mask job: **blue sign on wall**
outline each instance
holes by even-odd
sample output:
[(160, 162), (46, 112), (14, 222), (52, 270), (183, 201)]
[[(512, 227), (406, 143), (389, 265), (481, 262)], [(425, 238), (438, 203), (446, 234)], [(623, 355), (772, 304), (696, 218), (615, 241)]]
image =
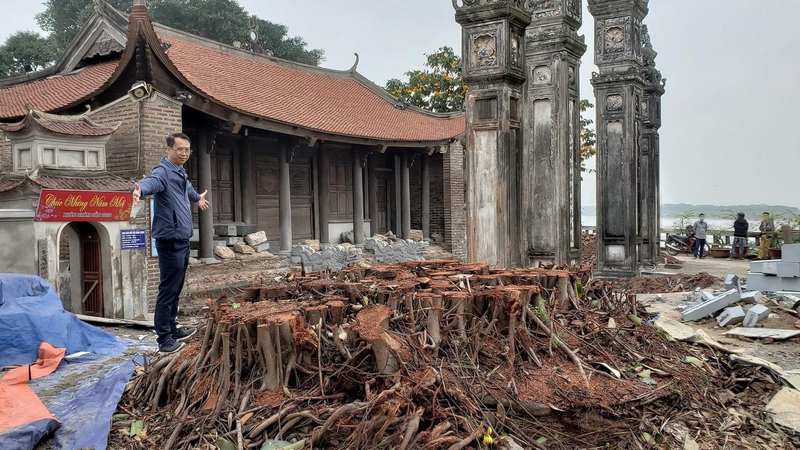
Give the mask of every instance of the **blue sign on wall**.
[(147, 245), (146, 229), (125, 229), (121, 231), (121, 250), (141, 250), (146, 249)]

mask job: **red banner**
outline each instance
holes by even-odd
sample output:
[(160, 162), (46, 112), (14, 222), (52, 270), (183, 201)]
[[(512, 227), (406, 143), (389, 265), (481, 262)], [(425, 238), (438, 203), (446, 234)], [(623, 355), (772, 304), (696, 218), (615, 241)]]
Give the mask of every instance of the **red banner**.
[(125, 192), (85, 191), (63, 190), (54, 190), (42, 189), (36, 214), (36, 221), (81, 221), (85, 222), (98, 221), (129, 221), (132, 205), (132, 194)]

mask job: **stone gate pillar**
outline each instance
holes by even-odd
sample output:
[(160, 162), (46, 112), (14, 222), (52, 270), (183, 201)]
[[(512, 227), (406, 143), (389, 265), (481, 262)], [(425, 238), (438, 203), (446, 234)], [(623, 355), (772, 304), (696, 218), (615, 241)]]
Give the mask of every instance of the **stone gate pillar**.
[(643, 25), (642, 29), (643, 59), (645, 68), (643, 73), (645, 78), (644, 99), (641, 107), (643, 115), (643, 134), (641, 143), (640, 174), (641, 183), (639, 216), (641, 224), (642, 235), (641, 258), (642, 264), (646, 266), (655, 266), (659, 263), (660, 249), (660, 152), (659, 130), (661, 126), (661, 98), (665, 91), (666, 81), (656, 67), (655, 60), (657, 53), (652, 46), (647, 26)]
[(462, 25), (463, 81), (470, 87), (465, 98), (467, 123), (466, 173), (467, 183), (467, 227), (468, 259), (501, 266), (517, 266), (522, 263), (523, 253), (520, 237), (523, 233), (519, 219), (520, 203), (520, 166), (522, 85), (524, 81), (524, 32), (531, 19), (530, 11), (523, 8), (529, 3), (518, 0), (453, 0), (457, 22)]
[(526, 31), (526, 72), (527, 78), (525, 108), (524, 147), (522, 154), (522, 197), (524, 230), (527, 264), (537, 265), (541, 262), (553, 262), (557, 264), (580, 263), (580, 109), (579, 72), (581, 56), (586, 52), (584, 37), (577, 34), (582, 18), (582, 0), (551, 0), (534, 2), (531, 24)]
[(596, 125), (598, 154), (597, 167), (597, 277), (629, 277), (637, 275), (640, 267), (639, 250), (641, 235), (639, 182), (640, 178), (639, 165), (640, 149), (642, 138), (644, 89), (642, 43), (642, 22), (648, 11), (647, 0), (588, 0), (589, 9), (595, 19), (595, 62), (599, 68), (599, 73), (593, 73), (592, 83), (595, 89), (597, 118)]

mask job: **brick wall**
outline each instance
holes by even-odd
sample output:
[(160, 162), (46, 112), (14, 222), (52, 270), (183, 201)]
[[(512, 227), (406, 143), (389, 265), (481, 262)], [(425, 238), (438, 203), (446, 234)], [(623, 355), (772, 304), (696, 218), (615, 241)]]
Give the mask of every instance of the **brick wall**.
[[(432, 156), (424, 156), (430, 165), (430, 212), (431, 216), (430, 225), (430, 232), (445, 236), (444, 201), (443, 156), (437, 153)], [(422, 209), (421, 192), (422, 188), (421, 169), (422, 165), (421, 161), (422, 155), (418, 154), (414, 160), (414, 164), (410, 169), (411, 211), (411, 223), (412, 229), (422, 229), (422, 224), (421, 215)]]
[(140, 108), (141, 103), (134, 103), (127, 97), (99, 109), (91, 114), (91, 119), (102, 126), (120, 126), (106, 145), (106, 167), (108, 171), (124, 178), (134, 179), (138, 177), (139, 169)]
[(443, 155), (443, 175), (444, 189), (443, 193), (444, 207), (445, 239), (451, 246), (452, 253), (463, 260), (467, 260), (467, 220), (465, 198), (464, 167), (464, 150), (460, 142), (456, 141), (450, 147), (447, 153)]
[(13, 168), (13, 158), (11, 148), (11, 142), (6, 139), (6, 137), (2, 131), (0, 131), (0, 173), (12, 172)]

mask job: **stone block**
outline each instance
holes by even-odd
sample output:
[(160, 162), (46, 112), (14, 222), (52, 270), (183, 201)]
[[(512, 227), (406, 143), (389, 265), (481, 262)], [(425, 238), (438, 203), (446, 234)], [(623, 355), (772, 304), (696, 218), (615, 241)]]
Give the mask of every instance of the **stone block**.
[(246, 254), (255, 254), (256, 252), (254, 248), (248, 245), (243, 242), (239, 242), (235, 244), (234, 243), (233, 249), (235, 253)]
[(783, 260), (763, 260), (761, 261), (752, 261), (750, 264), (750, 272), (753, 273), (763, 273), (763, 269), (765, 264), (775, 262), (780, 262)]
[(736, 306), (725, 308), (717, 317), (717, 322), (720, 327), (724, 327), (730, 325), (735, 325), (743, 322), (746, 314), (741, 306)]
[(190, 258), (198, 258), (199, 256), (199, 250), (193, 249), (191, 249), (190, 252)]
[(399, 239), (392, 242), (371, 238), (366, 241), (366, 247), (374, 252), (376, 263), (395, 263), (405, 261), (419, 261), (424, 260), (424, 255), (428, 252), (429, 243), (425, 241), (418, 242), (413, 240), (409, 240)]
[(784, 244), (781, 248), (782, 254), (782, 258), (783, 262), (800, 263), (800, 244)]
[(189, 239), (191, 243), (192, 242), (200, 242), (199, 229), (195, 228), (193, 231), (192, 237)]
[(200, 262), (206, 265), (220, 264), (223, 262), (215, 258), (202, 258)]
[(246, 236), (250, 234), (254, 233), (258, 230), (256, 225), (236, 225), (237, 229), (237, 236)]
[(424, 238), (423, 231), (421, 230), (413, 230), (412, 228), (411, 232), (410, 239), (414, 241), (421, 242)]
[(237, 244), (242, 243), (244, 242), (244, 238), (236, 236), (237, 237), (227, 237), (225, 240), (227, 246), (233, 246)]
[(226, 246), (217, 246), (214, 250), (214, 254), (218, 257), (222, 259), (235, 259), (235, 252)]
[(777, 275), (778, 265), (781, 262), (773, 261), (768, 261), (763, 264), (762, 271), (762, 273), (766, 275)]
[(768, 317), (770, 313), (770, 309), (763, 305), (755, 305), (746, 312), (745, 317), (743, 321), (743, 326), (747, 327), (751, 327), (755, 326), (758, 322)]
[(262, 253), (267, 252), (270, 248), (270, 244), (267, 242), (263, 242), (263, 243), (252, 246), (255, 250), (258, 253)]
[(732, 304), (740, 300), (741, 297), (735, 289), (731, 289), (722, 294), (717, 296), (713, 299), (695, 306), (688, 308), (682, 312), (681, 316), (683, 321), (695, 321), (710, 316)]
[(264, 231), (257, 231), (259, 232), (252, 233), (245, 236), (245, 240), (249, 245), (254, 246), (267, 242), (267, 238)]
[(320, 251), (320, 241), (318, 240), (305, 240), (301, 242), (300, 241), (300, 245), (305, 245), (309, 247), (315, 251)]
[(237, 236), (237, 225), (214, 225), (214, 234), (217, 236)]
[(800, 263), (790, 262), (781, 262), (777, 264), (777, 276), (784, 278), (795, 278), (800, 277)]
[(725, 281), (725, 289), (727, 290), (736, 289), (741, 295), (741, 284), (738, 276), (731, 274), (727, 274)]
[(323, 271), (329, 268), (332, 270), (337, 271), (347, 266), (352, 265), (357, 263), (361, 256), (361, 249), (352, 246), (348, 248), (338, 245), (326, 248), (319, 252), (313, 251), (310, 247), (303, 245), (296, 245), (292, 247), (291, 257), (293, 261), (301, 260), (307, 272), (316, 272)]
[(223, 239), (215, 239), (217, 240), (213, 240), (214, 247), (223, 246), (227, 246), (227, 241)]
[(781, 290), (784, 291), (796, 292), (800, 292), (800, 278), (780, 278), (782, 286)]
[(772, 276), (761, 273), (747, 273), (747, 289), (752, 290), (756, 290), (764, 292), (776, 292), (782, 290), (782, 279), (776, 276)]
[(742, 293), (740, 302), (750, 304), (755, 304), (760, 300), (763, 295), (760, 291), (750, 291)]

